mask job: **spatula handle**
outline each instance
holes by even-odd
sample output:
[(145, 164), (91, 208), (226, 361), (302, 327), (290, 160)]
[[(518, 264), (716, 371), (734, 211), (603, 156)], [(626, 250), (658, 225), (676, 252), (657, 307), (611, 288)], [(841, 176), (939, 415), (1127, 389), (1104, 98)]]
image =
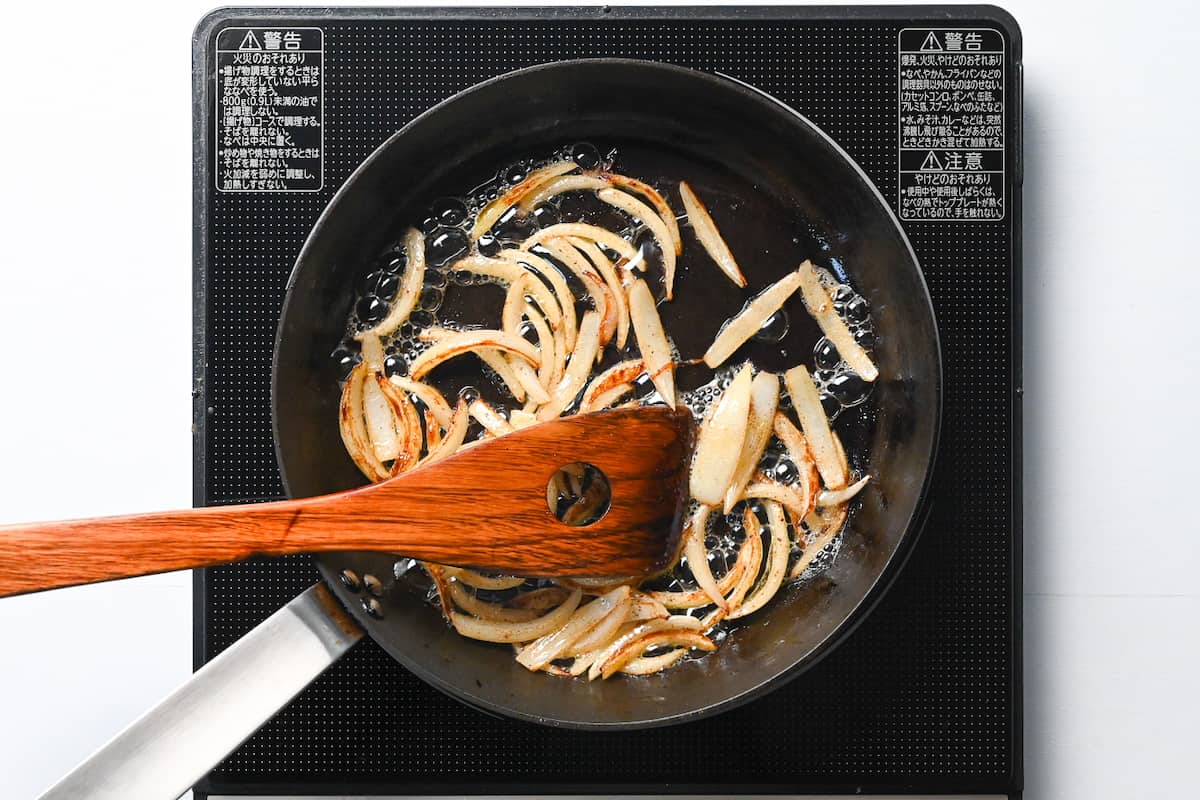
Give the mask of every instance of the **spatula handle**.
[(256, 554), (275, 555), (294, 551), (288, 544), (288, 530), (297, 511), (294, 500), (250, 506), (215, 507), (136, 515), (0, 526), (0, 597), (79, 584), (238, 561)]

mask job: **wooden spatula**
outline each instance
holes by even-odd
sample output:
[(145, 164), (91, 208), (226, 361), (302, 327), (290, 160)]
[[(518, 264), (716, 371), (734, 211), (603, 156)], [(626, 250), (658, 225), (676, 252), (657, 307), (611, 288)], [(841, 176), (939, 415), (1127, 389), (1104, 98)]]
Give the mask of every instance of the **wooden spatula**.
[[(280, 555), (304, 552), (362, 550), (391, 552), (433, 562), (475, 567), (526, 576), (641, 575), (660, 567), (673, 552), (686, 498), (685, 482), (694, 424), (689, 411), (646, 406), (573, 416), (531, 426), (374, 485), (330, 495), (278, 502), (0, 527), (0, 596), (172, 570), (234, 562), (256, 555)], [(548, 505), (547, 486), (561, 466), (580, 462), (592, 465), (606, 477), (612, 493), (607, 513), (590, 525), (575, 527), (559, 520)]]

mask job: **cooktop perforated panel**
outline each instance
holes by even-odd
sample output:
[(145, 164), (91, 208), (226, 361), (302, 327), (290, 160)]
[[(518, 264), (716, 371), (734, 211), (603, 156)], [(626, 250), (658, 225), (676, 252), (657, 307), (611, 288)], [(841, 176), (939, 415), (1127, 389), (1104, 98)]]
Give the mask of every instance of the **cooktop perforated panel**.
[[(471, 12), (219, 12), (201, 26), (196, 43), (197, 251), (197, 503), (214, 505), (282, 497), (272, 444), (269, 389), (272, 342), (288, 273), (307, 232), (338, 186), (375, 147), (416, 114), (474, 83), (520, 67), (566, 58), (623, 56), (664, 61), (742, 79), (798, 109), (848, 151), (888, 199), (898, 196), (898, 34), (904, 28), (1000, 30), (1005, 48), (1007, 209), (1003, 222), (905, 223), (929, 285), (939, 323), (945, 371), (942, 439), (926, 529), (892, 590), (844, 644), (805, 675), (757, 702), (711, 719), (667, 729), (618, 733), (565, 732), (497, 719), (461, 705), (421, 683), (368, 641), (358, 646), (204, 780), (200, 793), (499, 793), (578, 790), (590, 792), (889, 791), (1016, 793), (1020, 782), (1019, 533), (1019, 41), (1012, 25), (992, 11), (958, 7), (950, 19), (924, 8), (871, 11), (803, 9)], [(320, 28), (323, 38), (323, 188), (316, 192), (229, 193), (213, 189), (215, 37), (225, 28)], [(318, 578), (309, 558), (297, 557), (205, 570), (197, 573), (197, 664), (210, 659)]]

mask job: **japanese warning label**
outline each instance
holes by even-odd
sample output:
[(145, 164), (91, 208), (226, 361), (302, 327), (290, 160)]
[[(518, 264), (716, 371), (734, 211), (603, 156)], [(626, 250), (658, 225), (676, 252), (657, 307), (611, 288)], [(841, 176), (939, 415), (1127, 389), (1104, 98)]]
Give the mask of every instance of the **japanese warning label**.
[(323, 31), (317, 28), (227, 28), (218, 33), (216, 46), (215, 121), (216, 189), (228, 192), (290, 192), (319, 191), (323, 185)]
[(1005, 73), (1003, 37), (996, 29), (903, 29), (899, 35), (899, 161), (898, 210), (902, 221), (992, 221), (1004, 219), (1005, 124), (1004, 97)]

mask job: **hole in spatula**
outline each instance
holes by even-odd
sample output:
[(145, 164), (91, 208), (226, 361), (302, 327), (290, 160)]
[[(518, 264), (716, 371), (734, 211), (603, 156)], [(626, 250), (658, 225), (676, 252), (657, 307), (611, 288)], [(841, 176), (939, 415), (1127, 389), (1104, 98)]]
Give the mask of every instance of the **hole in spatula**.
[(546, 493), (547, 505), (556, 518), (568, 525), (576, 527), (588, 526), (600, 520), (609, 510), (611, 499), (611, 489), (608, 479), (599, 468), (585, 462), (575, 462), (560, 467), (551, 477), (547, 485)]

